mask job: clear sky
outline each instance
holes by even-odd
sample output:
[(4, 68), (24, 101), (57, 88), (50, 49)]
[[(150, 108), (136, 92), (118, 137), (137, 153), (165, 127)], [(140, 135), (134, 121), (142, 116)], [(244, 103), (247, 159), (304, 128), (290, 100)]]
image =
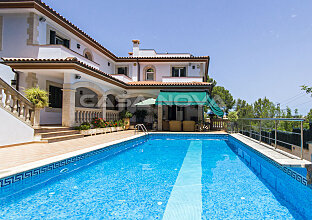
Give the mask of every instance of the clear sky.
[(300, 86), (304, 84), (312, 86), (312, 64), (311, 60), (312, 48), (312, 0), (306, 0), (176, 0), (115, 0), (111, 1), (97, 0), (43, 0), (50, 6), (118, 56), (127, 56), (132, 49), (132, 39), (139, 39), (141, 48), (154, 49), (158, 52), (188, 52), (196, 56), (209, 55), (211, 59), (209, 70), (209, 75), (215, 79), (219, 85), (226, 87), (236, 99), (241, 98), (249, 102), (253, 102), (259, 98), (267, 97), (275, 103), (281, 102), (282, 109), (288, 105), (293, 109), (298, 108), (300, 114), (306, 114), (312, 107), (312, 98), (301, 91)]

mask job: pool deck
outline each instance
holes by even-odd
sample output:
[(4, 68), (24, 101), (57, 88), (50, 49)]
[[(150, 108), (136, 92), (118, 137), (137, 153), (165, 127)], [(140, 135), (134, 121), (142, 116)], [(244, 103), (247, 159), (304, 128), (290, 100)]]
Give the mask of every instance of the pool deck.
[(305, 160), (303, 160), (296, 156), (288, 153), (279, 149), (275, 149), (271, 146), (267, 144), (263, 143), (260, 144), (259, 142), (255, 140), (245, 136), (241, 134), (231, 134), (231, 136), (237, 139), (252, 148), (266, 156), (281, 165), (288, 167), (303, 167), (311, 166), (312, 162)]
[[(89, 136), (82, 138), (52, 143), (31, 143), (5, 147), (0, 147), (0, 178), (11, 175), (41, 166), (74, 156), (100, 148), (131, 139), (145, 134), (141, 133), (135, 135), (133, 130), (126, 130), (128, 131), (123, 131), (104, 134), (99, 135)], [(224, 131), (216, 132), (201, 132), (199, 133), (220, 134), (226, 134)], [(192, 132), (178, 132), (181, 133), (194, 133)]]

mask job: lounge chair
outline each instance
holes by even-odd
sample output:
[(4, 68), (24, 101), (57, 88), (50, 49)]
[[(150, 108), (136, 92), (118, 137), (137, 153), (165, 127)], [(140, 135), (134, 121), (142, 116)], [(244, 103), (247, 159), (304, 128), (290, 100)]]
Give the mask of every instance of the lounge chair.
[(188, 132), (194, 132), (195, 130), (195, 121), (183, 121), (183, 131)]
[(170, 121), (169, 124), (170, 131), (182, 131), (182, 125), (181, 121)]

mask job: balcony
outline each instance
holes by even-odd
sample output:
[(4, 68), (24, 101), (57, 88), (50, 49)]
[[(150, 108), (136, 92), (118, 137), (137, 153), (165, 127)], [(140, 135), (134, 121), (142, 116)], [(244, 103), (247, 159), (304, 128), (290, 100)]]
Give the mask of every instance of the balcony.
[(64, 59), (68, 57), (75, 57), (80, 61), (88, 65), (97, 69), (100, 69), (100, 65), (97, 63), (86, 58), (80, 54), (62, 45), (39, 45), (38, 48), (38, 58), (41, 59)]
[(163, 76), (162, 78), (162, 82), (203, 82), (203, 77), (194, 77), (196, 76), (190, 77), (177, 77)]

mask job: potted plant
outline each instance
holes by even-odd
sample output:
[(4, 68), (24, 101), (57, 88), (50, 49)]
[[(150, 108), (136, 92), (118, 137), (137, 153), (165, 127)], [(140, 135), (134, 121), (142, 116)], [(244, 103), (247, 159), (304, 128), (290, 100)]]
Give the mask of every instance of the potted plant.
[(124, 130), (124, 121), (123, 120), (119, 120), (115, 123), (117, 123), (117, 131), (121, 131)]
[(134, 117), (133, 116), (133, 115), (130, 111), (124, 110), (121, 112), (120, 113), (120, 118), (123, 119), (125, 128), (125, 130), (129, 129), (130, 125), (130, 118)]
[(143, 110), (145, 109), (141, 110), (137, 110), (134, 114), (136, 117), (136, 121), (139, 123), (143, 123), (145, 119), (145, 118), (148, 114), (147, 110)]
[(96, 118), (98, 117), (94, 118), (93, 118), (91, 122), (91, 123), (96, 130), (97, 135), (98, 134), (105, 133), (104, 126), (105, 128), (105, 121), (101, 118)]
[(117, 123), (113, 121), (110, 121), (111, 130), (112, 132), (117, 131)]
[(30, 88), (25, 90), (25, 95), (27, 99), (28, 99), (34, 104), (35, 108), (33, 120), (33, 126), (35, 127), (39, 127), (40, 125), (40, 110), (44, 108), (45, 107), (49, 106), (49, 102), (48, 93), (44, 90), (42, 90), (38, 87), (34, 88)]
[(81, 134), (86, 135), (90, 135), (95, 134), (96, 130), (95, 132), (95, 129), (91, 129), (91, 125), (89, 123), (85, 122), (86, 123), (83, 123), (79, 126), (75, 127), (75, 130), (79, 130)]

